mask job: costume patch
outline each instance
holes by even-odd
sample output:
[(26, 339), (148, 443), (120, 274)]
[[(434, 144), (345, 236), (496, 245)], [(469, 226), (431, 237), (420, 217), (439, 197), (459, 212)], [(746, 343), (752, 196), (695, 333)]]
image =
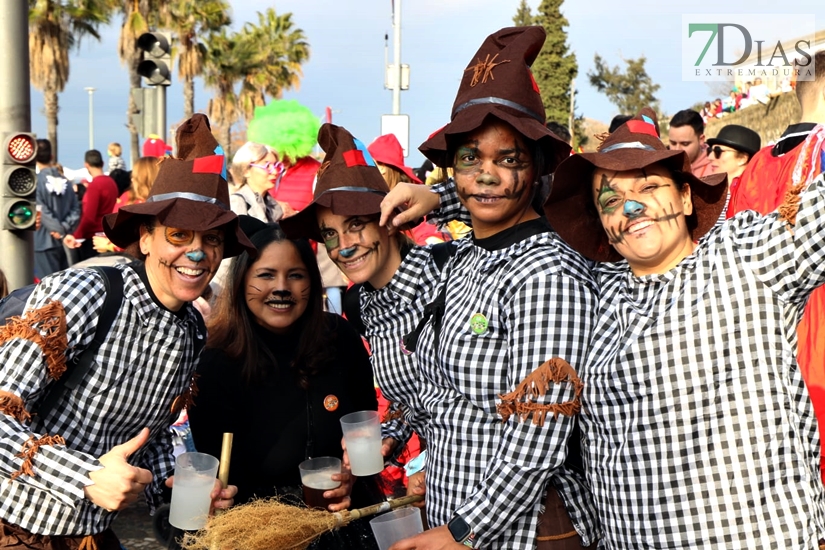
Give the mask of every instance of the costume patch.
[(56, 301), (49, 301), (45, 306), (26, 312), (23, 316), (17, 316), (10, 318), (4, 326), (0, 327), (0, 346), (13, 338), (19, 338), (31, 341), (40, 347), (47, 363), (48, 375), (55, 380), (59, 379), (66, 370), (66, 358), (65, 354), (68, 344), (65, 311), (62, 304)]
[(27, 441), (23, 445), (22, 451), (15, 456), (25, 459), (24, 460), (19, 470), (11, 474), (10, 480), (14, 480), (21, 475), (26, 475), (32, 477), (36, 476), (33, 466), (33, 460), (40, 447), (47, 445), (51, 446), (60, 445), (65, 445), (65, 439), (58, 435), (51, 436), (45, 435), (38, 439), (35, 435), (31, 435)]
[(477, 58), (477, 62), (476, 64), (465, 69), (465, 72), (469, 71), (473, 71), (473, 75), (470, 83), (470, 87), (475, 87), (479, 82), (483, 84), (487, 82), (488, 78), (491, 80), (495, 80), (492, 72), (495, 67), (502, 64), (511, 62), (508, 60), (503, 60), (499, 62), (495, 62), (499, 54), (497, 53), (491, 57), (488, 52), (483, 62), (480, 58)]
[[(574, 369), (565, 360), (558, 358), (553, 358), (544, 363), (517, 385), (514, 391), (504, 395), (499, 395), (502, 402), (495, 407), (505, 423), (513, 414), (519, 417), (519, 421), (524, 422), (530, 415), (534, 425), (543, 426), (547, 413), (553, 413), (554, 419), (560, 414), (571, 417), (579, 412), (581, 406), (580, 398), (583, 388), (583, 384)], [(563, 383), (572, 383), (576, 395), (573, 400), (562, 403), (539, 404), (535, 402), (536, 398), (545, 395), (551, 383)]]

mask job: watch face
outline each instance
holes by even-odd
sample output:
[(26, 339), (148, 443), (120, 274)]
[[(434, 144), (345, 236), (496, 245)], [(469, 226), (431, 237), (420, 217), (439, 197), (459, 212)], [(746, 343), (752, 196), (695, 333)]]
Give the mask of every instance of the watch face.
[(471, 534), (471, 528), (461, 517), (456, 515), (448, 522), (448, 528), (453, 537), (456, 542), (464, 542)]

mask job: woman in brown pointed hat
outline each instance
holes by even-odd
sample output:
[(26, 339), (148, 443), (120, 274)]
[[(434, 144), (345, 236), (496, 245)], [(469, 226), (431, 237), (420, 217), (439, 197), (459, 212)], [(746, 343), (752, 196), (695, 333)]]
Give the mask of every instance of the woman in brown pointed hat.
[[(578, 371), (588, 345), (596, 292), (585, 260), (561, 241), (544, 218), (539, 201), (540, 180), (569, 155), (569, 146), (547, 129), (541, 95), (529, 68), (546, 39), (541, 27), (506, 28), (488, 36), (464, 72), (449, 122), (419, 148), (437, 166), (454, 169), (455, 179), (432, 188), (437, 194), (451, 189), (454, 200), (443, 205), (434, 218), (448, 219), (452, 207), (465, 207), (474, 231), (457, 242), (455, 253), (431, 293), (430, 316), (414, 344), (419, 370), (419, 398), (429, 419), (425, 433), (427, 437), (426, 504), (431, 530), (392, 546), (392, 550), (469, 546), (480, 548), (578, 548), (595, 544), (599, 533), (586, 485), (571, 463), (565, 462), (578, 408)], [(384, 213), (415, 195), (406, 193), (413, 187), (399, 185), (385, 204)], [(439, 199), (427, 190), (418, 190), (428, 198)]]
[[(222, 258), (255, 248), (239, 230), (236, 216), (228, 208), (228, 187), (222, 170), (225, 162), (204, 115), (195, 115), (178, 130), (178, 150), (183, 159), (164, 159), (147, 202), (126, 206), (103, 220), (109, 240), (142, 256), (145, 261), (119, 265), (107, 276), (89, 269), (69, 269), (44, 278), (29, 298), (24, 316), (0, 329), (0, 428), (5, 449), (1, 457), (0, 544), (52, 549), (85, 547), (116, 550), (121, 547), (110, 527), (118, 513), (144, 492), (153, 511), (162, 501), (165, 486), (171, 487), (174, 468), (171, 435), (168, 429), (195, 389), (193, 378), (195, 364), (206, 337), (202, 318), (190, 303), (203, 292)], [(110, 326), (103, 326), (103, 340), (76, 389), (61, 394), (56, 405), (43, 415), (31, 414), (55, 379), (59, 379), (97, 335), (107, 293), (119, 304)], [(218, 481), (212, 493), (213, 506), (228, 508), (237, 489), (231, 486), (221, 490)]]
[(820, 548), (825, 534), (825, 493), (820, 476), (819, 438), (814, 412), (796, 361), (796, 324), (813, 289), (825, 282), (825, 181), (821, 175), (807, 190), (797, 186), (779, 212), (764, 216), (748, 210), (717, 226), (726, 198), (725, 173), (696, 179), (684, 151), (668, 151), (660, 141), (654, 112), (646, 108), (602, 142), (597, 152), (573, 156), (558, 167), (546, 209), (549, 220), (570, 246), (596, 262), (594, 272), (600, 287), (599, 315), (582, 373), (582, 422), (584, 458), (606, 541), (611, 548)]
[(400, 453), (414, 431), (419, 432), (422, 426), (418, 411), (415, 384), (406, 379), (400, 382), (383, 377), (389, 363), (405, 373), (415, 373), (415, 361), (401, 345), (401, 338), (413, 329), (423, 314), (423, 299), (417, 300), (434, 278), (408, 276), (409, 271), (417, 274), (422, 267), (433, 263), (430, 253), (425, 249), (413, 247), (413, 243), (399, 230), (379, 226), (380, 205), (389, 188), (365, 145), (344, 128), (324, 123), (319, 132), (318, 142), (326, 155), (318, 174), (312, 203), (299, 213), (281, 221), (281, 226), (290, 238), (309, 238), (324, 244), (329, 257), (354, 284), (345, 297), (345, 312), (348, 318), (369, 341), (376, 378), (384, 395), (405, 417), (404, 421), (394, 420), (384, 424), (385, 455)]

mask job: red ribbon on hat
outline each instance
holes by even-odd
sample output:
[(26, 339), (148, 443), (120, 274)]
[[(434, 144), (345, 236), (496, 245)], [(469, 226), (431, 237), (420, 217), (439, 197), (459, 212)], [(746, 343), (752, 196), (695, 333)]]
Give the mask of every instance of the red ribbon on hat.
[(345, 152), (342, 155), (347, 167), (362, 166), (368, 166), (362, 151), (357, 149), (353, 149)]
[(627, 121), (626, 125), (629, 130), (634, 133), (638, 133), (647, 134), (652, 136), (656, 138), (659, 138), (655, 125), (646, 121), (642, 120), (633, 119)]
[(224, 157), (220, 155), (212, 155), (212, 156), (196, 158), (194, 159), (192, 173), (207, 173), (222, 174), (223, 168)]

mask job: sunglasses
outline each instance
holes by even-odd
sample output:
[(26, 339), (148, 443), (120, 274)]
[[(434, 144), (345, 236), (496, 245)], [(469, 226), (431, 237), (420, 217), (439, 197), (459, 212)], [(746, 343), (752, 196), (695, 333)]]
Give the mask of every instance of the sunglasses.
[(285, 170), (284, 164), (279, 161), (274, 162), (268, 162), (265, 164), (250, 163), (248, 166), (258, 168), (263, 170), (269, 174), (273, 174), (282, 175)]
[(732, 152), (732, 149), (723, 149), (717, 145), (718, 146), (708, 146), (707, 150), (708, 156), (713, 157), (717, 159), (721, 158), (722, 154), (725, 152)]

